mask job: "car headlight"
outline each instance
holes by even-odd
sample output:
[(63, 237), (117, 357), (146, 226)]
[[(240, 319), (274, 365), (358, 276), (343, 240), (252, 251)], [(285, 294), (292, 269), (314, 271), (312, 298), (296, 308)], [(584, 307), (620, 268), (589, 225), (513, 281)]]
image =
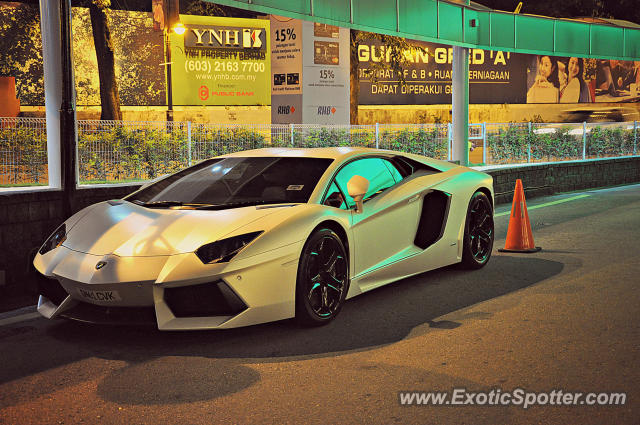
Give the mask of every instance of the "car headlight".
[(202, 262), (206, 264), (228, 262), (247, 245), (262, 233), (262, 231), (258, 231), (228, 238), (204, 245), (197, 249), (195, 253)]
[(46, 240), (38, 252), (42, 255), (48, 252), (61, 245), (66, 239), (66, 226), (64, 223), (58, 227), (50, 237)]

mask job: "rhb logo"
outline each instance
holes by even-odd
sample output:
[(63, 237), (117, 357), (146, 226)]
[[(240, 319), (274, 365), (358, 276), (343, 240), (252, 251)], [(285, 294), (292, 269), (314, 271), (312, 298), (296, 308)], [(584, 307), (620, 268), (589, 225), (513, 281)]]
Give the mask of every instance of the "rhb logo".
[(277, 110), (277, 114), (282, 115), (287, 115), (295, 112), (295, 107), (288, 105), (281, 105), (283, 106), (278, 106)]
[(335, 114), (336, 110), (336, 108), (331, 106), (318, 106), (317, 113), (317, 115), (326, 115), (326, 116), (330, 115)]

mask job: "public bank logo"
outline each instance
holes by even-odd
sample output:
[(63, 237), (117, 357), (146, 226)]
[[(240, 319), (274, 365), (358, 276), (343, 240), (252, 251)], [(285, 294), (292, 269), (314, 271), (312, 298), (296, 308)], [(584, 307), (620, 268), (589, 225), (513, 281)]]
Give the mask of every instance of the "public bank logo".
[(286, 105), (282, 105), (277, 107), (277, 114), (280, 115), (288, 115), (294, 113), (295, 111), (296, 110), (294, 106)]
[(335, 114), (336, 110), (336, 108), (331, 106), (318, 106), (317, 113), (317, 115), (322, 115), (327, 116)]
[(200, 99), (204, 101), (208, 99), (209, 97), (209, 88), (205, 85), (201, 85), (198, 91), (198, 95)]

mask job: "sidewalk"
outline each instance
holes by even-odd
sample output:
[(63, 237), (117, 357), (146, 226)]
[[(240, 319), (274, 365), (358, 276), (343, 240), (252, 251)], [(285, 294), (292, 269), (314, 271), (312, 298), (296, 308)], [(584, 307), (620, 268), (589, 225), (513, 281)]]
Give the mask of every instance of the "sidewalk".
[[(34, 294), (26, 293), (24, 286), (20, 285), (12, 285), (10, 286), (4, 286), (0, 287), (0, 313), (10, 311), (24, 307), (37, 305), (38, 295)], [(34, 285), (31, 287), (35, 287), (35, 283)]]

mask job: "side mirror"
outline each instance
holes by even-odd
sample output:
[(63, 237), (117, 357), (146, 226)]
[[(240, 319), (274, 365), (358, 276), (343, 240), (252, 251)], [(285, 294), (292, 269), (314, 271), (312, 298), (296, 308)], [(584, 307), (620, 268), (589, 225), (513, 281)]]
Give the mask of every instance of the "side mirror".
[(359, 175), (355, 175), (347, 182), (347, 189), (348, 193), (354, 200), (356, 204), (356, 213), (361, 213), (363, 210), (363, 198), (368, 190), (369, 186), (369, 181), (365, 178)]

